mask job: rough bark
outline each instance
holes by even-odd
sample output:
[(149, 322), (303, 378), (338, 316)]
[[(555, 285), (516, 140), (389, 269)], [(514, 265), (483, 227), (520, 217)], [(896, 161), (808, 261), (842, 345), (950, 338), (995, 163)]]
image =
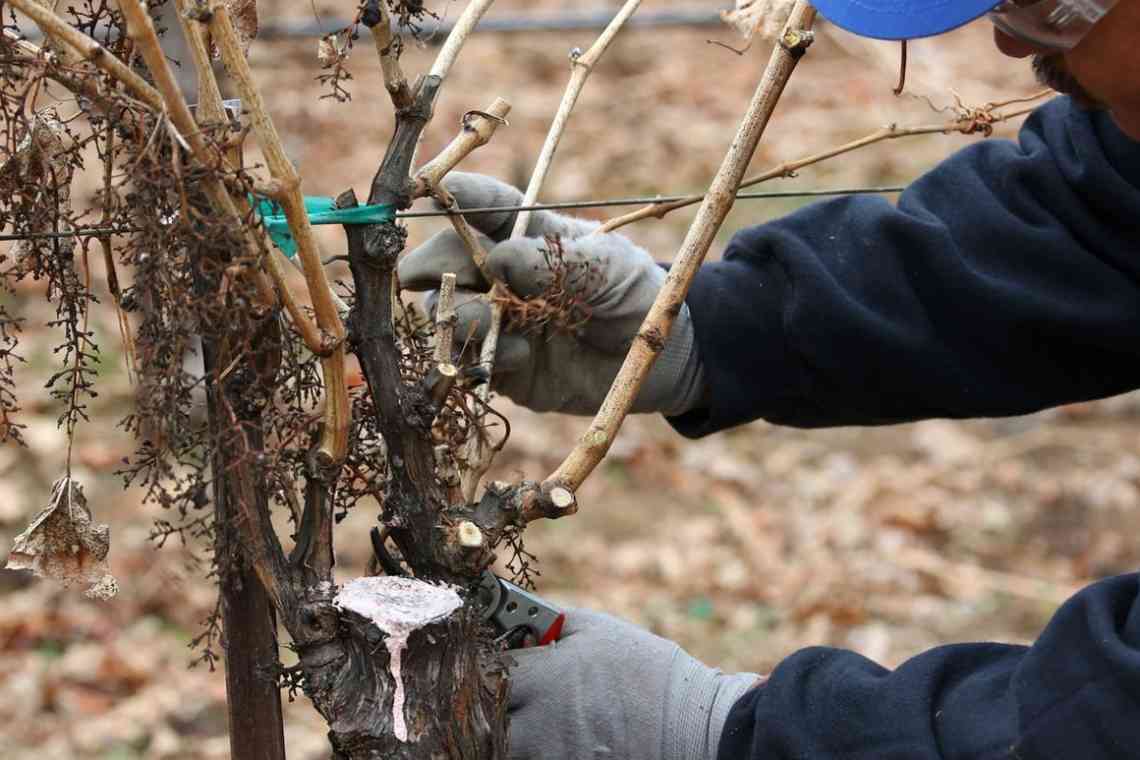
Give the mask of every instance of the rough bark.
[(449, 618), (412, 633), (401, 662), (408, 741), (397, 739), (392, 720), (395, 685), (382, 632), (371, 622), (350, 611), (338, 610), (340, 635), (327, 643), (305, 649), (301, 659), (309, 696), (330, 727), (330, 741), (338, 756), (355, 760), (398, 760), (500, 758), (506, 757), (506, 680), (502, 673), (487, 669), (484, 663), (492, 659), (480, 644), (479, 617), (467, 606)]

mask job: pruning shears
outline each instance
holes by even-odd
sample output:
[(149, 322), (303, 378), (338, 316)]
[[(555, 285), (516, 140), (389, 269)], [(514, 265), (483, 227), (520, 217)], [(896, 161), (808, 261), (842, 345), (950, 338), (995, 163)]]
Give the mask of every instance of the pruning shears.
[(559, 639), (565, 622), (565, 613), (544, 599), (509, 582), (486, 570), (483, 574), (477, 593), (477, 603), (483, 607), (483, 618), (491, 622), (512, 648), (546, 645)]
[[(475, 602), (481, 610), (483, 619), (491, 623), (497, 630), (501, 640), (505, 640), (510, 648), (520, 648), (534, 646), (544, 646), (557, 640), (561, 635), (565, 621), (565, 612), (544, 599), (496, 575), (490, 570), (484, 570), (476, 594)], [(387, 574), (404, 575), (404, 569), (394, 560), (386, 549), (379, 529), (374, 527), (370, 534), (373, 549), (377, 559)]]

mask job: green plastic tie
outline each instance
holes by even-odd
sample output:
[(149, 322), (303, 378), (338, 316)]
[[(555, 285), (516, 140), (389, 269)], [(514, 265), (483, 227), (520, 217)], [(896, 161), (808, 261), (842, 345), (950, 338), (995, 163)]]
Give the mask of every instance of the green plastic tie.
[[(304, 196), (304, 203), (311, 225), (375, 224), (389, 221), (395, 218), (395, 206), (391, 204), (369, 205), (340, 209), (335, 207), (335, 201), (332, 197)], [(291, 233), (283, 210), (277, 202), (263, 198), (254, 198), (256, 211), (266, 228), (274, 244), (286, 257), (293, 258), (297, 252), (297, 244)]]

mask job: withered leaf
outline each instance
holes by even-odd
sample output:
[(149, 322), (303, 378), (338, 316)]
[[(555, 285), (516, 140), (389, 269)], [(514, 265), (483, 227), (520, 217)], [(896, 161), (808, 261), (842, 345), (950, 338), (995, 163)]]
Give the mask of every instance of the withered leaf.
[(250, 45), (257, 35), (259, 27), (258, 13), (256, 4), (256, 0), (224, 0), (241, 44), (243, 54), (247, 56)]
[(328, 68), (335, 65), (341, 58), (336, 42), (335, 35), (327, 35), (320, 38), (318, 45), (317, 59), (322, 68)]
[[(28, 188), (40, 188), (36, 202), (29, 201), (28, 210), (31, 223), (26, 231), (33, 233), (54, 231), (61, 221), (70, 217), (71, 184), (74, 168), (69, 160), (68, 147), (65, 141), (65, 129), (54, 108), (48, 107), (38, 111), (31, 120), (29, 127), (14, 151), (0, 166), (0, 192), (10, 196), (29, 195)], [(28, 258), (38, 256), (46, 246), (43, 242), (25, 239), (15, 242), (10, 251), (11, 257), (19, 263), (20, 268), (35, 268), (27, 264)], [(61, 226), (65, 229), (69, 226), (64, 222)]]
[(787, 20), (793, 4), (792, 0), (735, 0), (735, 9), (720, 12), (722, 20), (734, 29), (746, 42), (750, 42), (757, 32), (765, 39), (774, 38), (780, 31)]
[(58, 189), (61, 203), (70, 203), (70, 184), (73, 168), (69, 162), (64, 128), (54, 108), (49, 107), (40, 110), (34, 115), (15, 150), (0, 165), (0, 188), (6, 189), (13, 184), (30, 184), (47, 188)]
[(81, 487), (75, 480), (65, 476), (54, 484), (51, 504), (39, 513), (15, 540), (6, 563), (6, 569), (29, 571), (40, 577), (54, 579), (66, 587), (78, 584), (87, 584), (86, 596), (104, 600), (112, 598), (118, 591), (117, 582), (110, 573), (107, 560), (110, 543), (110, 530), (107, 525), (94, 523)]

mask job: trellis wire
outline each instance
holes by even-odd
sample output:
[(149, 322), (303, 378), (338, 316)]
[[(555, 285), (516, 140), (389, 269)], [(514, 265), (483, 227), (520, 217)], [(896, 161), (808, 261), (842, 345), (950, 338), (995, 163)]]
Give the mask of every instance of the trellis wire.
[[(677, 202), (692, 197), (691, 195), (670, 195), (543, 203), (520, 206), (481, 207), (461, 210), (464, 215), (472, 215), (514, 211), (563, 210), (652, 204)], [(769, 192), (742, 192), (737, 194), (737, 199), (749, 200), (870, 194), (892, 194), (902, 192), (905, 188), (901, 186), (885, 186)], [(70, 232), (53, 232), (0, 235), (0, 241), (32, 240), (77, 237), (92, 237), (139, 232), (141, 228), (86, 228)], [(445, 216), (453, 212), (443, 210), (397, 211), (396, 218), (415, 218)]]
[[(514, 33), (579, 31), (604, 28), (613, 18), (614, 8), (596, 8), (587, 10), (499, 17), (489, 16), (480, 21), (478, 32)], [(683, 8), (635, 15), (626, 22), (626, 28), (703, 27), (725, 27), (718, 11), (711, 9)], [(351, 26), (351, 19), (332, 18), (324, 20), (301, 21), (291, 20), (271, 20), (261, 25), (258, 34), (258, 39), (285, 39), (321, 37), (333, 31)], [(419, 31), (426, 44), (441, 44), (454, 24), (454, 19), (445, 19), (434, 26), (426, 25)], [(401, 29), (405, 34), (411, 30)]]
[[(478, 31), (498, 33), (555, 32), (577, 31), (604, 28), (612, 18), (614, 9), (601, 8), (589, 10), (486, 18), (479, 23)], [(326, 19), (317, 18), (310, 20), (272, 19), (260, 23), (257, 35), (259, 41), (318, 38), (351, 27), (353, 23), (349, 18), (334, 17)], [(644, 14), (627, 22), (629, 28), (726, 28), (717, 11), (704, 9), (679, 9)], [(441, 45), (454, 25), (454, 19), (445, 19), (435, 24), (418, 30), (418, 36), (425, 45)], [(30, 41), (40, 41), (42, 36), (37, 28), (26, 35)], [(409, 34), (414, 30), (401, 26), (400, 33)]]

